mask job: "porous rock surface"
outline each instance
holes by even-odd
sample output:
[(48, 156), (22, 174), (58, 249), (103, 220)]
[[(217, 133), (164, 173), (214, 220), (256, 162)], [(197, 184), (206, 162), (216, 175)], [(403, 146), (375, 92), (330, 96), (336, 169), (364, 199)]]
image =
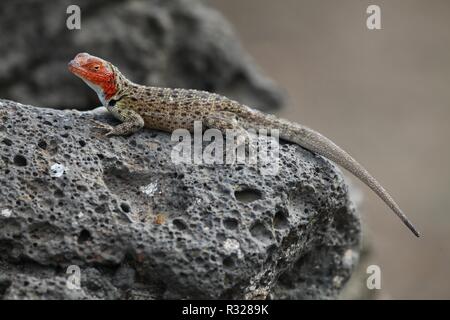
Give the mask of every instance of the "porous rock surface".
[(231, 26), (218, 11), (208, 6), (207, 1), (193, 0), (136, 0), (132, 1), (118, 0), (76, 0), (81, 12), (81, 30), (68, 30), (66, 20), (69, 16), (65, 10), (75, 2), (70, 0), (53, 1), (37, 0), (2, 0), (0, 18), (0, 97), (44, 107), (88, 109), (99, 104), (95, 93), (67, 71), (67, 64), (78, 52), (87, 52), (101, 57), (113, 63), (132, 81), (147, 85), (202, 89), (223, 94), (259, 109), (274, 109), (282, 105), (281, 91), (255, 65), (247, 53), (240, 45)]
[[(296, 145), (282, 143), (280, 150), (280, 167), (277, 175), (262, 175), (254, 165), (213, 165), (173, 164), (170, 156), (173, 144), (168, 133), (144, 130), (130, 137), (103, 137), (91, 126), (92, 117), (113, 123), (110, 117), (94, 112), (65, 111), (32, 107), (0, 99), (0, 297), (4, 299), (75, 299), (248, 298), (305, 298), (324, 299), (335, 298), (348, 278), (357, 260), (360, 231), (360, 223), (348, 199), (347, 188), (338, 169), (328, 161)], [(68, 266), (77, 266), (81, 272), (81, 290), (67, 286)]]

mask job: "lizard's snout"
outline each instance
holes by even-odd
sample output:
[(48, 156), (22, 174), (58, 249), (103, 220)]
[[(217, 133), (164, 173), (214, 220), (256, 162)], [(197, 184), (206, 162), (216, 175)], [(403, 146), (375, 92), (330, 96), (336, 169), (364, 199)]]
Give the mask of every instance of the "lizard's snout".
[(73, 60), (73, 61), (82, 63), (86, 62), (91, 58), (93, 57), (89, 54), (84, 52), (82, 53), (78, 53)]
[(83, 53), (78, 53), (75, 58), (76, 59), (82, 58), (86, 58), (90, 57), (90, 54), (89, 54), (85, 52), (81, 52)]
[(79, 67), (85, 63), (89, 61), (88, 60), (91, 56), (87, 53), (78, 53), (74, 58), (74, 59), (69, 62), (69, 68), (72, 67)]
[(71, 60), (68, 64), (69, 67), (74, 67), (79, 65), (75, 60)]
[(71, 72), (72, 71), (76, 69), (79, 68), (79, 63), (74, 60), (71, 60), (68, 64), (68, 68)]

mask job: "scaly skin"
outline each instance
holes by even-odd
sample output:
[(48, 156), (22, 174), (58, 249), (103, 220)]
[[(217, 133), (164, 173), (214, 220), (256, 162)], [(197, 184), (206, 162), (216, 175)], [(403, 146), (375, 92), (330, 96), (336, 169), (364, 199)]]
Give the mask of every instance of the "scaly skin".
[(135, 84), (125, 78), (115, 66), (104, 60), (86, 53), (79, 53), (69, 64), (69, 70), (87, 83), (91, 88), (95, 90), (104, 106), (122, 123), (114, 127), (104, 124), (97, 123), (98, 127), (107, 130), (106, 136), (117, 135), (129, 135), (145, 127), (169, 132), (181, 128), (193, 131), (194, 127), (194, 121), (200, 121), (208, 127), (221, 130), (232, 129), (245, 133), (245, 129), (278, 129), (281, 138), (306, 148), (337, 163), (352, 173), (373, 190), (393, 211), (414, 234), (419, 237), (418, 232), (385, 189), (363, 167), (346, 152), (330, 140), (319, 133), (305, 126), (262, 113), (223, 96), (205, 91), (151, 87)]

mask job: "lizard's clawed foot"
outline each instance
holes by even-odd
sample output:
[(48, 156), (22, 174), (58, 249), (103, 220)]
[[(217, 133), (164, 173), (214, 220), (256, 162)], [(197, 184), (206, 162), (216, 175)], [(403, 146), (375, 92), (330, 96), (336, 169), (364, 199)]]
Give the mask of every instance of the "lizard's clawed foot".
[(108, 124), (100, 122), (95, 120), (91, 120), (92, 123), (94, 128), (102, 131), (106, 131), (107, 132), (103, 135), (106, 137), (108, 137), (114, 134), (114, 127)]

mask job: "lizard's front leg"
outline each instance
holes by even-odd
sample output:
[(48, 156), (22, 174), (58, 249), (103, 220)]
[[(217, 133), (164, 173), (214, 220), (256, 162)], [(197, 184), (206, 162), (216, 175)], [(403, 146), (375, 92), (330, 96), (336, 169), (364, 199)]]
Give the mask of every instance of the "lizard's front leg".
[(124, 136), (132, 134), (138, 131), (144, 127), (144, 120), (139, 114), (132, 110), (127, 109), (118, 110), (119, 117), (123, 122), (116, 126), (112, 126), (108, 124), (102, 123), (97, 121), (93, 121), (96, 128), (102, 130), (107, 131), (105, 135), (106, 137), (111, 136)]

